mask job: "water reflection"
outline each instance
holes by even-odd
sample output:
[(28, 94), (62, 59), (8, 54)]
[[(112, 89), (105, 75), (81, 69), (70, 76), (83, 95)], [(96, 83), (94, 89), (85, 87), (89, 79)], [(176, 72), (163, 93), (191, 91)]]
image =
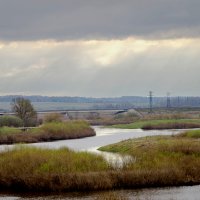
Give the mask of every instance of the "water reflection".
[[(45, 142), (41, 143), (29, 144), (27, 145), (31, 145), (43, 148), (48, 148), (55, 149), (63, 147), (67, 147), (74, 150), (81, 151), (88, 150), (96, 148), (110, 144), (119, 142), (120, 141), (132, 138), (136, 138), (140, 137), (158, 135), (167, 135), (176, 134), (180, 132), (180, 130), (167, 130), (157, 131), (159, 130), (144, 131), (140, 129), (122, 129), (110, 128), (96, 127), (92, 127), (94, 128), (96, 132), (96, 136), (79, 139), (64, 140), (51, 142)], [(1, 151), (13, 147), (13, 145), (0, 145), (0, 149)]]
[(129, 200), (182, 200), (199, 200), (200, 198), (200, 186), (193, 186), (191, 187), (181, 187), (161, 188), (151, 189), (129, 190), (118, 190), (111, 192), (106, 192), (84, 193), (75, 193), (46, 196), (43, 195), (39, 196), (33, 196), (11, 197), (5, 196), (0, 197), (0, 200), (34, 200), (34, 199), (39, 200), (52, 200), (56, 199), (65, 200), (94, 200), (109, 193), (112, 193), (117, 195), (118, 196), (126, 197)]
[(99, 155), (103, 156), (109, 164), (113, 167), (117, 169), (121, 168), (125, 165), (131, 162), (134, 162), (134, 158), (128, 155), (123, 155), (123, 156), (117, 153), (104, 152), (96, 150), (99, 148), (97, 147), (93, 147), (95, 148), (91, 148), (86, 151), (88, 151), (96, 154)]

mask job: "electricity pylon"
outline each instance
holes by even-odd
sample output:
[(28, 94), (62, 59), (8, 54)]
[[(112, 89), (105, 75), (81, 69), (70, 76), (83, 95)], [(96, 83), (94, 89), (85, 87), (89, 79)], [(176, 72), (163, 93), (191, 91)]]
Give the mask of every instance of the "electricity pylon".
[(153, 93), (151, 90), (149, 93), (149, 113), (152, 113), (153, 111)]
[(171, 108), (171, 104), (170, 93), (168, 91), (167, 96), (167, 108)]

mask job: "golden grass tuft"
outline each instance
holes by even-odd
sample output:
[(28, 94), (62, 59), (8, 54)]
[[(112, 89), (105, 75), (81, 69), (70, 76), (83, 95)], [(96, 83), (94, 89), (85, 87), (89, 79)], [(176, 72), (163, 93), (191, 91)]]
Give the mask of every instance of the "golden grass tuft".
[(128, 198), (121, 195), (117, 193), (113, 192), (109, 191), (111, 192), (107, 192), (101, 193), (94, 199), (97, 200), (128, 200)]

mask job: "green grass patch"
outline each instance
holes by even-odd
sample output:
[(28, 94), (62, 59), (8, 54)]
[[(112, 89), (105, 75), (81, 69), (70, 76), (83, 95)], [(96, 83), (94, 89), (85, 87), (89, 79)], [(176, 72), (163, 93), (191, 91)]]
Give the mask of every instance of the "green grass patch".
[(21, 133), (21, 130), (15, 128), (9, 127), (4, 126), (6, 127), (1, 127), (0, 130), (0, 136), (3, 135), (3, 136), (7, 135), (11, 135), (9, 134), (13, 135)]
[(99, 148), (99, 150), (104, 151), (113, 152), (135, 156), (140, 157), (143, 155), (157, 154), (161, 154), (170, 155), (170, 153), (175, 153), (184, 154), (188, 155), (197, 154), (197, 156), (200, 156), (200, 141), (198, 140), (193, 139), (185, 137), (181, 137), (179, 135), (175, 136), (150, 136), (141, 138), (133, 139), (126, 140), (118, 143)]
[[(155, 129), (159, 129), (159, 125), (161, 125), (161, 128), (175, 128), (177, 127), (172, 125), (178, 125), (179, 128), (184, 127), (182, 128), (187, 128), (187, 124), (190, 125), (192, 124), (193, 126), (198, 128), (198, 125), (200, 128), (200, 119), (164, 119), (160, 120), (143, 120), (139, 121), (129, 124), (125, 124), (113, 125), (112, 127), (116, 128), (131, 129), (141, 129), (147, 126), (151, 126), (153, 130), (154, 126), (155, 126)], [(166, 126), (163, 126), (164, 125)]]
[(190, 130), (185, 132), (181, 134), (179, 135), (181, 136), (191, 138), (200, 138), (200, 130)]

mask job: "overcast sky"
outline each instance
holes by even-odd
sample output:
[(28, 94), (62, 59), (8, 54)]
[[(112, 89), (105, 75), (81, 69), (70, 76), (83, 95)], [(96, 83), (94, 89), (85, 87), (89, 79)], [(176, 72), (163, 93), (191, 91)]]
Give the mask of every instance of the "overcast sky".
[(174, 96), (181, 95), (200, 96), (200, 0), (194, 0), (70, 0), (0, 0), (0, 95), (8, 94), (64, 96), (80, 96), (103, 97), (142, 95), (146, 96), (149, 90), (154, 91), (155, 96), (165, 96), (168, 91)]

